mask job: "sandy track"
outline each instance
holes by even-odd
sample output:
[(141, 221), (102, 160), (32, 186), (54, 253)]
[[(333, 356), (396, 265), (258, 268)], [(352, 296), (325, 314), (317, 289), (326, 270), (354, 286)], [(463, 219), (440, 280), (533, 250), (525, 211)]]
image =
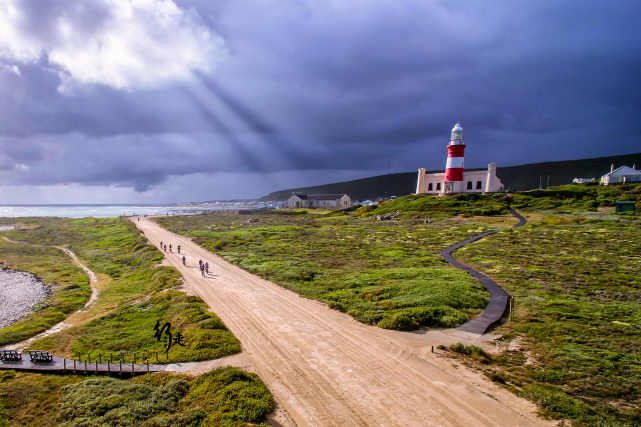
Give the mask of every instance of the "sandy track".
[[(155, 246), (161, 241), (181, 245), (187, 255), (187, 266), (183, 266), (178, 254), (168, 254), (168, 261), (181, 272), (190, 291), (202, 297), (242, 343), (246, 360), (269, 387), (283, 413), (278, 419), (283, 424), (338, 426), (366, 425), (435, 426), (459, 425), (490, 426), (500, 425), (519, 426), (550, 424), (534, 416), (534, 406), (495, 385), (480, 375), (428, 350), (428, 346), (436, 342), (449, 343), (461, 340), (462, 332), (428, 334), (422, 335), (388, 331), (358, 323), (347, 315), (330, 309), (324, 304), (305, 298), (242, 270), (183, 237), (167, 231), (151, 220), (145, 218), (135, 223)], [(198, 268), (197, 259), (209, 260), (211, 276), (203, 278)]]

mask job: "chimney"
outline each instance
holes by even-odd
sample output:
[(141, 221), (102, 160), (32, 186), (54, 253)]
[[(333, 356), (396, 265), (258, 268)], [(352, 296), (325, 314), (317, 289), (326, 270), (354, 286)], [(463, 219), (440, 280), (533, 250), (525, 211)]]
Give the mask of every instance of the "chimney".
[(613, 172), (615, 168), (615, 166), (613, 162), (611, 165), (611, 172)]

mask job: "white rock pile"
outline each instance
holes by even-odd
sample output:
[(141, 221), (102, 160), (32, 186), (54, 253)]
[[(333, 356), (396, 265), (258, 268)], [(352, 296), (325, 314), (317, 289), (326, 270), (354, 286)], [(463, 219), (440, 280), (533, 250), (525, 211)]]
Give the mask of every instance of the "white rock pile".
[(33, 307), (44, 301), (48, 294), (48, 289), (46, 285), (40, 281), (32, 274), (25, 272), (11, 270), (0, 267), (0, 329), (11, 325), (27, 314), (33, 311)]

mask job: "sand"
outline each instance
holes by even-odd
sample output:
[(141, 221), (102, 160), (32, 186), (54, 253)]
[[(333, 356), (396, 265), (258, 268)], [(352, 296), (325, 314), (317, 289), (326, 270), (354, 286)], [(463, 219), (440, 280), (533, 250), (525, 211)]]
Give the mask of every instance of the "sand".
[(43, 302), (48, 294), (48, 287), (31, 273), (6, 269), (0, 270), (0, 328), (4, 328), (13, 324), (21, 318), (32, 312), (36, 305)]
[[(182, 245), (187, 256), (187, 266), (183, 266), (179, 254), (167, 254), (166, 261), (182, 273), (188, 292), (201, 296), (241, 342), (243, 352), (239, 359), (229, 358), (229, 365), (238, 364), (257, 373), (273, 393), (278, 406), (275, 423), (281, 425), (353, 426), (357, 425), (416, 426), (517, 426), (550, 425), (554, 423), (537, 418), (535, 406), (493, 383), (483, 376), (438, 353), (431, 353), (431, 345), (461, 342), (487, 345), (488, 337), (452, 330), (409, 333), (390, 331), (359, 323), (347, 315), (328, 308), (325, 304), (305, 298), (242, 270), (183, 237), (167, 231), (147, 217), (135, 222), (152, 244), (158, 245), (159, 241)], [(210, 275), (202, 277), (198, 267), (198, 258), (210, 263)]]

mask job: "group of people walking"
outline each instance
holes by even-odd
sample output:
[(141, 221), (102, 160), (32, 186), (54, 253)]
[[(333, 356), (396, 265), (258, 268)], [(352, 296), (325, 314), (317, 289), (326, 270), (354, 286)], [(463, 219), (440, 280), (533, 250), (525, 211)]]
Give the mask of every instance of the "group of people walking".
[[(202, 276), (205, 277), (209, 274), (209, 264), (207, 261), (199, 260), (199, 266)], [(160, 248), (165, 252), (173, 253), (173, 246), (170, 242), (168, 245), (162, 241), (160, 241)], [(177, 254), (181, 254), (181, 245), (176, 245)], [(186, 257), (184, 253), (182, 255), (182, 262), (186, 267)]]
[(202, 276), (205, 277), (206, 273), (208, 276), (209, 272), (209, 266), (208, 262), (204, 262), (201, 260), (199, 260), (199, 264)]

